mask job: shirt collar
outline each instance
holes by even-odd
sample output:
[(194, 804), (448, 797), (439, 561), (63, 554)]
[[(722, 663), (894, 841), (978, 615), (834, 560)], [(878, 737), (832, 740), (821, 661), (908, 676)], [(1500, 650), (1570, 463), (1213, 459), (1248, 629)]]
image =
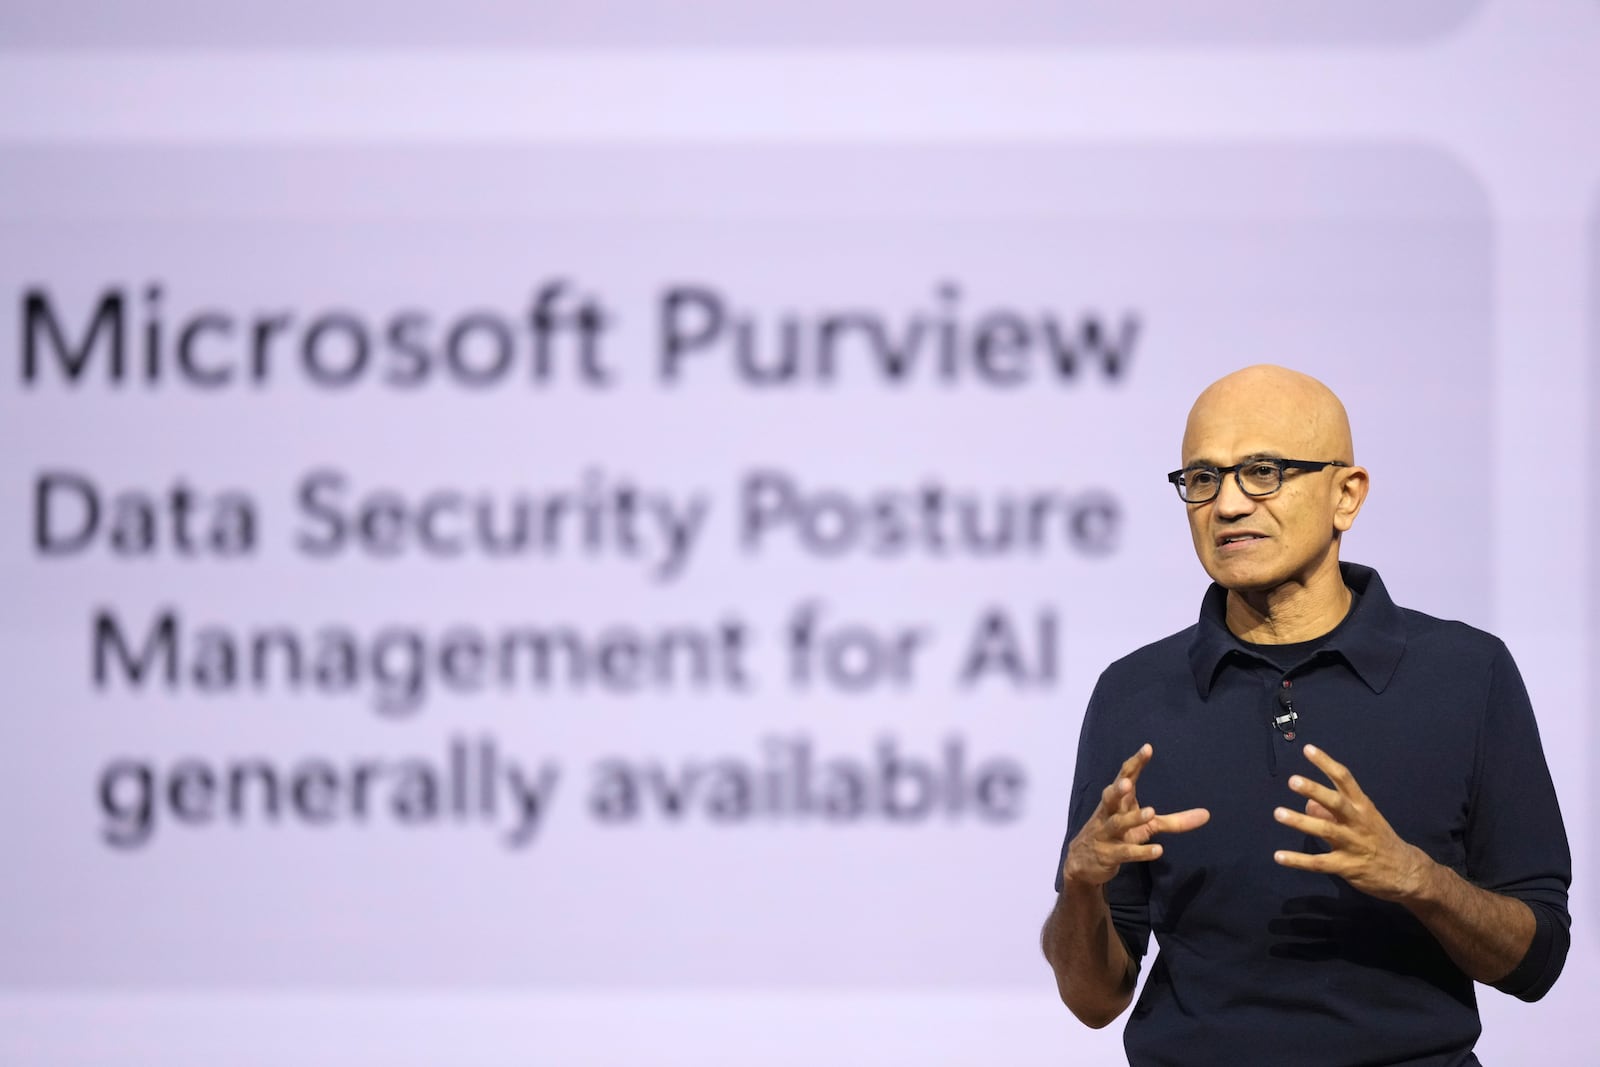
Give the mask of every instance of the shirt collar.
[[(1405, 628), (1400, 609), (1391, 601), (1377, 572), (1372, 568), (1350, 563), (1339, 564), (1343, 582), (1360, 596), (1349, 618), (1323, 649), (1339, 653), (1352, 670), (1374, 693), (1381, 693), (1393, 676), (1405, 649)], [(1230, 654), (1243, 651), (1237, 638), (1227, 629), (1225, 621), (1226, 589), (1213, 582), (1203, 599), (1198, 625), (1187, 652), (1200, 698), (1207, 698), (1218, 670)]]

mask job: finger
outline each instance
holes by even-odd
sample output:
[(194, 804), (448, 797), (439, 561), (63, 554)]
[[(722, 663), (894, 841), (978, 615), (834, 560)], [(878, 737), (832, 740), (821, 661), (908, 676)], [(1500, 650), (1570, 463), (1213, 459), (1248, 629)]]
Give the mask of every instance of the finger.
[(1102, 793), (1101, 810), (1107, 818), (1118, 812), (1126, 813), (1137, 808), (1133, 785), (1138, 776), (1153, 754), (1153, 747), (1147, 743), (1123, 762), (1119, 769), (1118, 776)]
[(1274, 810), (1274, 816), (1280, 823), (1323, 840), (1336, 847), (1344, 845), (1347, 840), (1347, 832), (1339, 822), (1310, 817), (1283, 807)]
[(1338, 792), (1311, 779), (1298, 775), (1292, 775), (1287, 784), (1292, 791), (1319, 804), (1336, 818), (1345, 806), (1345, 798)]
[(1313, 799), (1308, 799), (1306, 803), (1306, 814), (1314, 818), (1329, 820), (1333, 820), (1335, 817), (1332, 812), (1317, 801)]
[(1102, 830), (1102, 836), (1108, 838), (1120, 837), (1150, 823), (1155, 816), (1154, 809), (1148, 807), (1119, 813), (1107, 819)]
[(1282, 866), (1309, 871), (1338, 873), (1339, 859), (1333, 854), (1311, 854), (1289, 851), (1276, 851), (1273, 857), (1275, 862)]
[(1183, 811), (1156, 816), (1153, 821), (1153, 830), (1157, 833), (1180, 833), (1190, 831), (1206, 824), (1210, 818), (1210, 812), (1204, 808), (1191, 808)]
[(1138, 804), (1135, 794), (1135, 786), (1141, 773), (1153, 757), (1153, 746), (1147, 742), (1124, 764), (1122, 778), (1129, 783), (1122, 802), (1122, 811), (1128, 811), (1137, 808)]
[(1120, 776), (1130, 782), (1130, 793), (1132, 784), (1136, 783), (1142, 771), (1148, 764), (1153, 756), (1153, 746), (1146, 742), (1135, 754), (1125, 761), (1120, 771)]
[(1151, 745), (1146, 743), (1123, 763), (1119, 771), (1119, 777), (1135, 780), (1145, 764), (1147, 764), (1153, 754), (1153, 749)]
[(1210, 817), (1209, 810), (1198, 808), (1157, 816), (1153, 808), (1145, 807), (1116, 815), (1105, 821), (1104, 836), (1109, 837), (1123, 836), (1143, 829), (1147, 832), (1139, 844), (1158, 833), (1182, 833), (1206, 824)]
[(1307, 758), (1327, 775), (1330, 780), (1340, 792), (1355, 797), (1364, 796), (1356, 780), (1347, 767), (1313, 745), (1308, 744), (1302, 749)]
[(1108, 819), (1136, 807), (1132, 784), (1128, 778), (1119, 777), (1103, 790), (1099, 812), (1101, 818)]
[(1163, 852), (1162, 846), (1158, 844), (1122, 844), (1105, 846), (1099, 854), (1101, 860), (1109, 865), (1136, 862), (1149, 862), (1160, 858)]

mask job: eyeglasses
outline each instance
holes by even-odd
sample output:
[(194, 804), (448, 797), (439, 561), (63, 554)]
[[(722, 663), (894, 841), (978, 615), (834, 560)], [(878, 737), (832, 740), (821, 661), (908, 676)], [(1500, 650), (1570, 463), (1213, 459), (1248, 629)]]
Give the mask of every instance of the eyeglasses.
[(1241, 491), (1252, 498), (1270, 496), (1281, 488), (1285, 470), (1290, 468), (1313, 472), (1329, 467), (1347, 467), (1344, 461), (1308, 461), (1291, 459), (1257, 458), (1226, 467), (1196, 465), (1169, 473), (1166, 479), (1172, 483), (1183, 501), (1192, 504), (1205, 503), (1215, 498), (1220, 491), (1224, 475), (1232, 473)]

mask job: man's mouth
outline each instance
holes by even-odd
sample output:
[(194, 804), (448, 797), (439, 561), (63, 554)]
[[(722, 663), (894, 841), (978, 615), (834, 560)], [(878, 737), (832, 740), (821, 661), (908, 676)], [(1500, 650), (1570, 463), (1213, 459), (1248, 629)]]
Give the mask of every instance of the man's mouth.
[(1216, 538), (1217, 547), (1226, 547), (1231, 545), (1265, 539), (1265, 535), (1254, 533), (1232, 533)]

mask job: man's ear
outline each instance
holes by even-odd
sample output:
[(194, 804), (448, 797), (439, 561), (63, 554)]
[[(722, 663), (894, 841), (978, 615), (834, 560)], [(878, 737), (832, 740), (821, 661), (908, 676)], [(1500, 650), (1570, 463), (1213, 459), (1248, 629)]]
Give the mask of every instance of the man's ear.
[(1335, 530), (1341, 533), (1351, 528), (1366, 498), (1369, 487), (1369, 475), (1364, 467), (1354, 466), (1337, 470), (1335, 491), (1336, 495), (1333, 519)]

